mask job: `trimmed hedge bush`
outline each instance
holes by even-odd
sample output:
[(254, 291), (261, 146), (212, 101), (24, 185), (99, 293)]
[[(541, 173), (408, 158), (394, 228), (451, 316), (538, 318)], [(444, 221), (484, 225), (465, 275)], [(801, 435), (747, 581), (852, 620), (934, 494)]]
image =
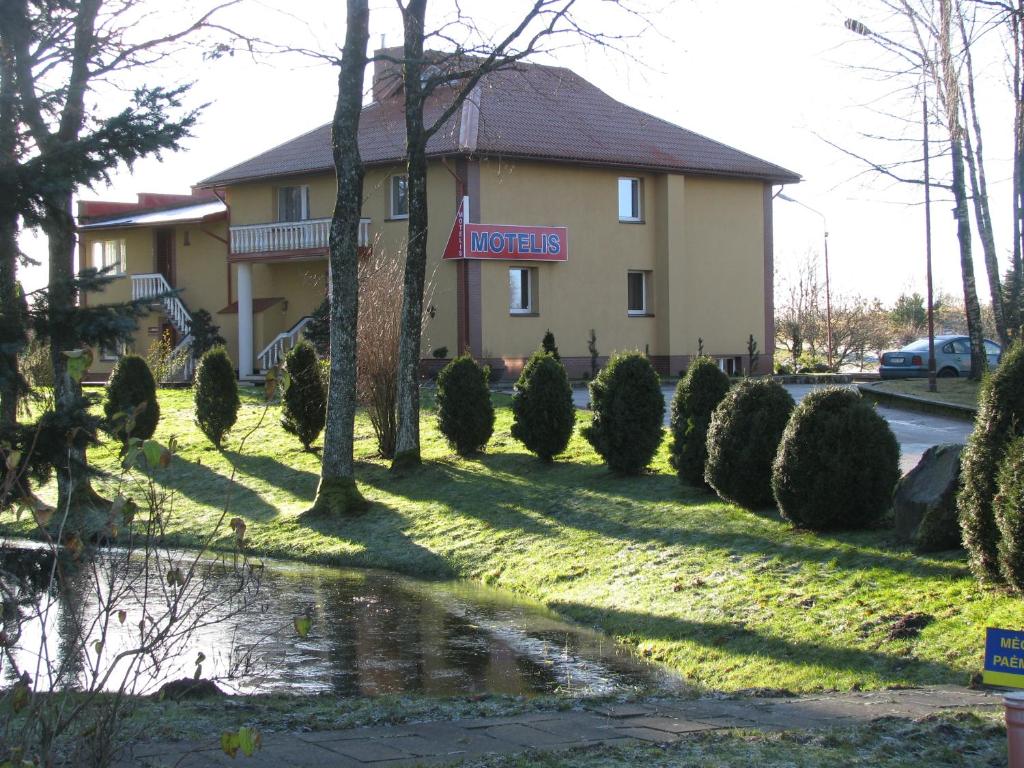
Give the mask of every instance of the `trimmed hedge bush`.
[[(125, 443), (132, 437), (144, 440), (152, 437), (159, 422), (160, 413), (155, 380), (147, 363), (141, 356), (130, 354), (121, 357), (114, 366), (108, 384), (103, 407), (107, 423), (114, 434)], [(136, 412), (144, 404), (144, 408)]]
[(771, 506), (774, 502), (771, 486), (772, 465), (784, 430), (795, 404), (788, 392), (774, 380), (746, 378), (736, 383), (716, 407), (708, 429), (705, 480), (722, 498), (751, 509)]
[(197, 424), (214, 445), (220, 448), (224, 434), (235, 424), (240, 404), (236, 375), (231, 361), (223, 347), (216, 347), (206, 352), (201, 358), (196, 373), (196, 383), (194, 397)]
[(829, 387), (809, 393), (791, 414), (773, 465), (772, 488), (782, 516), (800, 527), (818, 530), (851, 529), (867, 527), (890, 509), (894, 489), (900, 477), (898, 444), (887, 422), (854, 390), (836, 387)]
[(663, 438), (664, 398), (661, 391), (660, 380), (649, 360), (639, 352), (613, 356), (590, 384), (591, 409), (593, 413), (592, 423), (583, 429), (582, 434), (615, 473), (630, 475), (640, 473), (651, 461)]
[(993, 509), (993, 501), (997, 491), (997, 473), (1009, 443), (1024, 430), (1024, 346), (1018, 343), (1005, 353), (999, 366), (983, 382), (979, 398), (979, 408), (974, 430), (969, 438), (963, 456), (961, 470), (963, 485), (958, 497), (958, 511), (964, 546), (968, 552), (970, 566), (977, 577), (997, 581), (1001, 580), (998, 551), (999, 533)]
[(1024, 439), (1018, 437), (1008, 447), (998, 475), (998, 490), (993, 503), (995, 520), (999, 534), (997, 553), (999, 571), (1003, 579), (1018, 593), (1024, 593)]
[(442, 369), (438, 376), (436, 393), (439, 427), (451, 446), (462, 456), (471, 455), (484, 447), (492, 435), (495, 417), (488, 384), (489, 370), (479, 366), (472, 357), (465, 355), (454, 359)]
[(575, 422), (575, 408), (573, 403), (571, 387), (564, 367), (554, 354), (539, 350), (533, 354), (526, 364), (516, 384), (512, 402), (513, 424), (510, 432), (514, 438), (520, 441), (543, 461), (550, 462), (554, 456), (564, 451), (572, 435)]
[(324, 427), (326, 418), (326, 391), (315, 349), (310, 342), (304, 340), (295, 345), (286, 355), (286, 367), (290, 380), (289, 386), (284, 392), (281, 424), (285, 430), (297, 436), (307, 452)]
[(730, 379), (711, 358), (697, 357), (677, 385), (671, 408), (671, 424), (672, 442), (670, 448), (670, 464), (677, 472), (680, 479), (699, 487), (706, 487), (705, 474), (707, 432), (713, 412), (731, 386)]

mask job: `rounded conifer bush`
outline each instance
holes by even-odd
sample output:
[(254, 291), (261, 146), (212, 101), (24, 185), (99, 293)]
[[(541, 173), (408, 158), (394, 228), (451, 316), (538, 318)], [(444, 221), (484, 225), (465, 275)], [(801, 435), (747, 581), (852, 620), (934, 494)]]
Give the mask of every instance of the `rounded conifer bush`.
[(575, 421), (575, 408), (573, 403), (571, 387), (564, 367), (554, 354), (539, 349), (527, 362), (516, 384), (512, 402), (513, 423), (510, 434), (545, 462), (551, 462), (554, 456), (564, 451), (571, 437)]
[(707, 457), (707, 433), (713, 412), (731, 386), (729, 378), (711, 358), (697, 357), (677, 385), (671, 408), (670, 426), (672, 435), (670, 450), (670, 462), (681, 480), (700, 487), (706, 486), (705, 476), (705, 465)]
[(773, 505), (771, 482), (772, 466), (782, 435), (795, 403), (787, 391), (774, 380), (746, 378), (734, 385), (715, 409), (708, 429), (705, 480), (721, 498), (752, 509)]
[(866, 528), (889, 510), (895, 486), (900, 477), (898, 444), (887, 422), (854, 390), (836, 387), (828, 387), (808, 394), (793, 412), (787, 425), (773, 465), (772, 486), (781, 514), (799, 527), (819, 530)]
[(308, 450), (324, 428), (326, 417), (326, 392), (319, 362), (313, 345), (307, 341), (301, 341), (288, 352), (285, 365), (290, 379), (289, 385), (283, 394), (283, 410), (281, 422), (283, 428), (298, 437), (304, 449)]
[(109, 380), (103, 407), (106, 420), (112, 432), (125, 443), (132, 437), (146, 440), (154, 434), (159, 421), (160, 413), (155, 381), (151, 371), (145, 360), (138, 355), (130, 354), (121, 357), (115, 365)]
[(197, 425), (214, 445), (220, 448), (224, 434), (234, 425), (240, 405), (236, 376), (231, 361), (223, 347), (214, 347), (202, 356), (197, 368), (194, 398)]
[(659, 377), (648, 359), (640, 353), (614, 355), (590, 384), (592, 422), (581, 432), (614, 472), (630, 475), (640, 473), (651, 461), (663, 438), (662, 425), (665, 405)]
[(480, 367), (472, 357), (464, 355), (454, 359), (444, 367), (438, 375), (436, 396), (437, 402), (439, 429), (457, 453), (463, 456), (471, 455), (484, 447), (492, 435), (495, 417), (488, 385), (488, 369)]
[(999, 535), (997, 558), (1000, 575), (1017, 593), (1024, 593), (1024, 438), (1016, 438), (1008, 447), (997, 478), (997, 493), (993, 502), (995, 520)]
[(962, 487), (957, 498), (960, 527), (972, 570), (978, 578), (1001, 581), (998, 552), (1000, 535), (992, 505), (997, 491), (998, 471), (1011, 441), (1024, 431), (1024, 346), (1018, 343), (1003, 355), (1001, 363), (983, 382), (979, 398), (979, 408), (973, 431), (964, 450), (961, 462)]

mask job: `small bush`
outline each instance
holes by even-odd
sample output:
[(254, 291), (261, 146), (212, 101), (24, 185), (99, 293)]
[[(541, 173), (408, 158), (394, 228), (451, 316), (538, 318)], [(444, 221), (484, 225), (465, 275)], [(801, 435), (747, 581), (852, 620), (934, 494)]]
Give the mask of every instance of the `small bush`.
[(145, 360), (138, 355), (130, 354), (121, 357), (116, 364), (109, 380), (103, 407), (107, 423), (112, 432), (126, 443), (131, 436), (146, 440), (154, 435), (160, 416), (160, 411), (154, 378)]
[(286, 369), (289, 375), (290, 383), (283, 396), (283, 410), (281, 424), (285, 430), (297, 436), (307, 451), (323, 429), (326, 417), (326, 392), (319, 363), (313, 345), (307, 341), (301, 341), (290, 350), (286, 357)]
[(215, 347), (204, 354), (200, 360), (196, 373), (196, 385), (194, 395), (197, 425), (214, 445), (220, 448), (224, 434), (234, 425), (240, 405), (236, 376), (232, 363), (223, 347)]
[(556, 361), (560, 361), (560, 357), (553, 332), (552, 334), (549, 328), (545, 333), (542, 340), (542, 350), (547, 353), (553, 356)]
[(441, 370), (437, 380), (437, 403), (439, 428), (453, 448), (462, 456), (471, 455), (485, 446), (492, 434), (495, 416), (488, 385), (489, 369), (480, 367), (472, 357), (465, 355), (454, 359)]
[(575, 421), (575, 408), (573, 403), (571, 387), (564, 367), (555, 355), (542, 350), (535, 353), (527, 362), (516, 384), (512, 402), (513, 422), (511, 434), (544, 462), (550, 462), (554, 456), (564, 451), (571, 437)]
[(672, 442), (670, 448), (670, 462), (682, 480), (699, 487), (706, 487), (705, 474), (707, 432), (714, 409), (729, 390), (731, 383), (728, 377), (711, 358), (703, 357), (695, 359), (683, 378), (678, 382), (671, 406), (671, 424)]
[(964, 451), (961, 467), (963, 486), (958, 497), (958, 511), (964, 543), (972, 570), (978, 577), (999, 581), (1002, 577), (999, 566), (999, 533), (993, 509), (993, 502), (997, 489), (998, 470), (1009, 444), (1024, 428), (1024, 346), (1018, 343), (1005, 353), (1000, 364), (982, 383), (975, 426)]
[(829, 387), (809, 393), (793, 412), (787, 425), (773, 465), (772, 488), (781, 513), (797, 526), (817, 530), (866, 528), (890, 509), (894, 489), (900, 477), (898, 444), (887, 422), (856, 392), (845, 388)]
[(219, 327), (213, 321), (211, 314), (206, 309), (199, 309), (192, 312), (189, 332), (192, 337), (191, 347), (193, 356), (198, 359), (209, 350), (217, 346), (223, 346), (226, 342), (219, 332)]
[(722, 498), (752, 509), (770, 506), (773, 502), (771, 483), (772, 464), (794, 403), (793, 399), (781, 385), (770, 379), (748, 379), (737, 382), (721, 401), (713, 413), (708, 431), (705, 480)]
[(659, 378), (649, 360), (638, 352), (614, 356), (590, 384), (592, 422), (581, 432), (613, 471), (623, 474), (638, 474), (650, 463), (663, 438), (664, 401)]
[(998, 551), (998, 564), (1001, 576), (1017, 593), (1024, 593), (1024, 439), (1018, 437), (1008, 447), (998, 475), (998, 490), (993, 502), (995, 519), (999, 533)]

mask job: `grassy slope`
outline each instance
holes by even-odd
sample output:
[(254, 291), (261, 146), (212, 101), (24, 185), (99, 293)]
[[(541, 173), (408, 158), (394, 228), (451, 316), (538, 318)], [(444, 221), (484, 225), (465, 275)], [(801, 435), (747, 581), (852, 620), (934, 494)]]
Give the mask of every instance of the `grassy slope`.
[[(241, 453), (234, 449), (244, 429), (255, 424), (263, 411), (253, 393), (245, 397), (241, 420), (222, 454), (213, 449), (193, 425), (189, 392), (163, 391), (159, 439), (179, 438), (179, 455), (160, 480), (177, 494), (170, 528), (181, 543), (193, 542), (217, 518), (229, 490), (225, 477), (237, 468), (239, 483), (230, 494), (231, 513), (247, 519), (250, 542), (260, 552), (327, 562), (390, 568), (426, 577), (463, 576), (478, 579), (542, 600), (569, 617), (611, 633), (705, 687), (728, 690), (767, 687), (804, 691), (935, 683), (963, 683), (981, 666), (984, 626), (1024, 626), (1024, 606), (1019, 599), (976, 585), (959, 554), (921, 557), (899, 548), (888, 531), (823, 536), (793, 531), (774, 511), (752, 514), (680, 484), (669, 469), (664, 445), (650, 474), (635, 479), (610, 476), (588, 445), (576, 435), (563, 461), (544, 467), (511, 439), (508, 400), (500, 400), (497, 426), (488, 453), (470, 461), (455, 457), (436, 433), (432, 412), (424, 411), (425, 468), (405, 477), (393, 477), (376, 457), (370, 423), (360, 415), (357, 446), (361, 487), (375, 506), (363, 517), (304, 523), (296, 515), (310, 503), (316, 488), (318, 461), (279, 427), (275, 406)], [(886, 640), (893, 615), (920, 610), (937, 618), (916, 640)], [(96, 449), (92, 460), (112, 463), (113, 451)]]
[(928, 379), (902, 379), (881, 381), (872, 386), (877, 390), (899, 394), (906, 394), (947, 403), (976, 407), (978, 403), (979, 383), (960, 378), (958, 379), (941, 379), (937, 381), (938, 393), (928, 392)]

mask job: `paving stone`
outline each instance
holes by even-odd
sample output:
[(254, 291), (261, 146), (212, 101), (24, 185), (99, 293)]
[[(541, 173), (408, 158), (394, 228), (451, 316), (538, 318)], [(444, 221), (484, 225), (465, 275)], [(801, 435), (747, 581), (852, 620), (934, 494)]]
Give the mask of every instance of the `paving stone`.
[[(375, 739), (363, 739), (359, 740), (344, 740), (332, 742), (325, 744), (321, 747), (348, 757), (353, 758), (363, 763), (371, 764), (389, 760), (408, 759), (416, 757), (409, 753), (388, 745), (391, 740)], [(327, 765), (326, 761), (322, 761), (320, 765)]]
[(625, 738), (629, 738), (641, 740), (647, 742), (662, 744), (669, 744), (674, 743), (680, 739), (679, 735), (663, 731), (640, 727), (623, 727), (616, 729), (616, 732)]
[(617, 704), (619, 705), (602, 706), (593, 708), (594, 711), (614, 719), (626, 718), (652, 714), (657, 710), (654, 707), (636, 704)]
[(622, 725), (644, 728), (678, 734), (712, 729), (717, 727), (706, 722), (694, 720), (685, 720), (676, 718), (660, 716), (647, 716), (645, 717), (631, 718), (622, 722)]
[(499, 740), (524, 747), (543, 747), (555, 745), (580, 742), (581, 740), (571, 733), (558, 734), (525, 725), (514, 724), (495, 726), (484, 731), (490, 736)]

